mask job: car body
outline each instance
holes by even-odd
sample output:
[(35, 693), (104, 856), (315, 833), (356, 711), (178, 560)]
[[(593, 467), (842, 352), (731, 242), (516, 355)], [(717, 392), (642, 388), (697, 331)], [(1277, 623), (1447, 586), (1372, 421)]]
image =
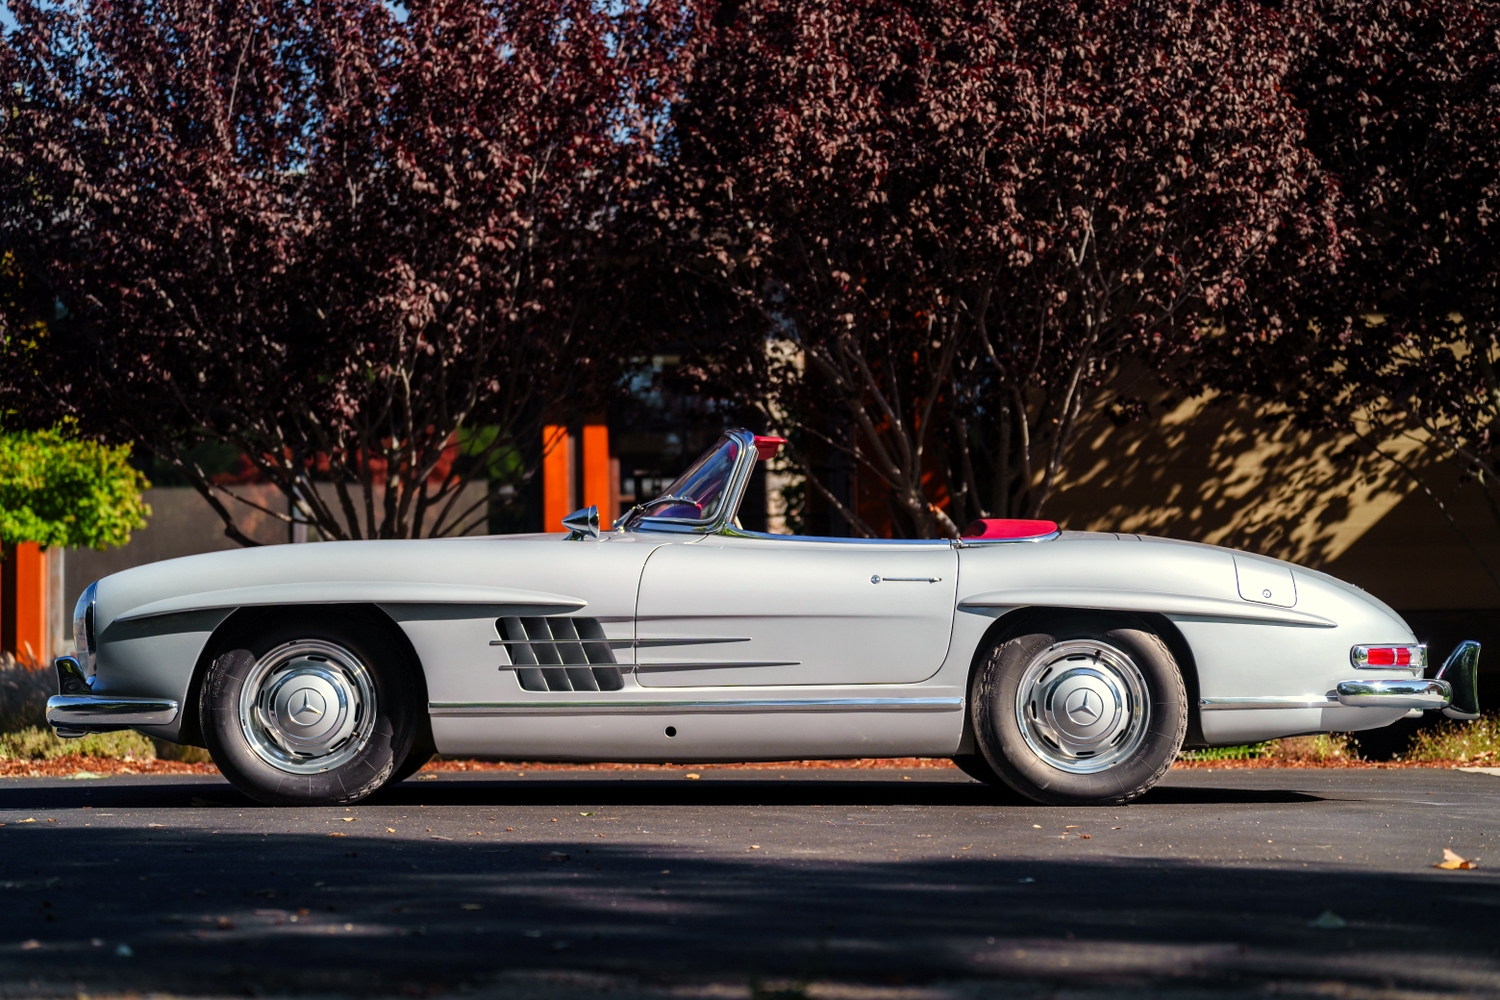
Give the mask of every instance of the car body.
[[(1226, 548), (1132, 534), (1060, 531), (1049, 522), (988, 521), (962, 539), (902, 540), (801, 537), (743, 531), (734, 518), (753, 468), (779, 441), (733, 430), (661, 499), (630, 512), (616, 530), (600, 531), (587, 510), (569, 519), (570, 533), (284, 545), (210, 553), (144, 565), (98, 580), (79, 601), (77, 657), (59, 661), (61, 694), (49, 704), (49, 719), (62, 736), (125, 726), (176, 743), (204, 743), (198, 707), (219, 636), (238, 616), (313, 615), (354, 607), (380, 617), (420, 673), (415, 679), (432, 749), (446, 756), (557, 761), (693, 762), (908, 756), (959, 757), (976, 754), (971, 685), (985, 652), (1027, 616), (1114, 616), (1161, 639), (1181, 673), (1189, 708), (1179, 746), (1235, 745), (1295, 734), (1372, 729), (1428, 708), (1472, 716), (1478, 646), (1466, 643), (1443, 679), (1425, 678), (1426, 652), (1399, 615), (1366, 592), (1318, 571)], [(1090, 691), (1130, 701), (1128, 686), (1107, 677)], [(316, 697), (341, 698), (337, 684)]]

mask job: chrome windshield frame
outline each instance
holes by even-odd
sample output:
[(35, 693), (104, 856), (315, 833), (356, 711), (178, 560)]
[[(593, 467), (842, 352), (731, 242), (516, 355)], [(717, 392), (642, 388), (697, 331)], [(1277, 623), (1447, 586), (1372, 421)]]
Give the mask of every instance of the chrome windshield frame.
[(621, 518), (617, 530), (623, 532), (636, 532), (640, 531), (686, 533), (709, 535), (723, 533), (732, 527), (756, 464), (759, 460), (755, 445), (755, 435), (747, 430), (737, 428), (726, 431), (722, 437), (733, 441), (740, 447), (718, 513), (712, 518), (698, 519), (666, 518), (643, 516), (632, 517), (633, 511)]

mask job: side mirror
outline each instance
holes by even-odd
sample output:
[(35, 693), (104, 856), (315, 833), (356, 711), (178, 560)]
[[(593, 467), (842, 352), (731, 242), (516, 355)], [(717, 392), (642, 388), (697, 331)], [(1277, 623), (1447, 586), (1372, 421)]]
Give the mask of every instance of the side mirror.
[(600, 520), (598, 507), (592, 505), (574, 512), (563, 518), (561, 523), (571, 531), (567, 540), (578, 540), (593, 539), (597, 540), (600, 536)]

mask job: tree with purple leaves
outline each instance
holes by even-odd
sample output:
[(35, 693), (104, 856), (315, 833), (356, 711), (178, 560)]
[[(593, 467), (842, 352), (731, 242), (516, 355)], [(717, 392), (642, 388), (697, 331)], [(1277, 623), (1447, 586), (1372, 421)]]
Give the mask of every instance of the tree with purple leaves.
[(1223, 351), (1207, 353), (1203, 382), (1278, 400), (1305, 425), (1351, 434), (1401, 467), (1447, 514), (1449, 510), (1427, 474), (1402, 458), (1416, 448), (1457, 465), (1461, 482), (1481, 490), (1500, 528), (1500, 247), (1500, 11), (1494, 3), (1374, 0), (1304, 0), (1292, 8), (1297, 59), (1286, 89), (1307, 112), (1307, 145), (1338, 192), (1343, 261), (1338, 270), (1305, 274), (1284, 307), (1299, 318), (1268, 340), (1226, 339)]
[[(970, 516), (1036, 516), (1059, 481), (1084, 411), (1100, 404), (1111, 377), (1128, 358), (1154, 368), (1183, 363), (1234, 314), (1274, 328), (1276, 290), (1289, 274), (1328, 266), (1334, 244), (1332, 206), (1303, 143), (1303, 115), (1282, 85), (1294, 57), (1285, 16), (1256, 5), (1200, 2), (895, 3), (750, 1), (717, 7), (682, 59), (691, 65), (672, 119), (672, 171), (661, 236), (685, 327), (711, 330), (692, 371), (705, 385), (739, 399), (791, 434), (810, 485), (860, 534), (953, 535)], [(850, 465), (889, 502), (887, 525), (868, 524), (855, 497), (836, 495), (812, 450)]]
[(612, 214), (652, 164), (662, 53), (653, 40), (664, 29), (648, 6), (567, 0), (439, 0), (399, 12), (380, 0), (133, 0), (62, 5), (19, 0), (10, 5), (19, 24), (0, 51), (7, 106), (0, 133), (0, 250), (25, 278), (29, 296), (4, 316), (0, 406), (9, 424), (74, 420), (81, 433), (133, 444), (174, 468), (209, 500), (236, 539), (236, 497), (193, 458), (204, 443), (235, 449), (328, 539), (462, 533), (485, 521), (487, 500), (464, 488), (505, 456), (534, 449), (544, 417), (592, 405), (621, 355), (611, 302)]

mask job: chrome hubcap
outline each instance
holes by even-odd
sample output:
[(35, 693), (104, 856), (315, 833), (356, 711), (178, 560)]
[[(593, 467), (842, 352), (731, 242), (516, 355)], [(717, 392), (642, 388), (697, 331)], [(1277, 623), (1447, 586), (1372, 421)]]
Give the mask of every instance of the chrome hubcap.
[(367, 743), (372, 733), (376, 707), (374, 686), (369, 670), (354, 653), (336, 644), (320, 640), (298, 640), (273, 649), (258, 660), (243, 684), (240, 700), (240, 723), (249, 746), (261, 758), (278, 769), (295, 774), (311, 774), (335, 768), (353, 758)]
[(1034, 658), (1025, 668), (1017, 693), (1016, 709), (1018, 726), (1031, 749), (1050, 766), (1073, 773), (1093, 773), (1104, 770), (1129, 757), (1139, 746), (1148, 727), (1150, 710), (1148, 690), (1143, 674), (1127, 654), (1107, 644), (1094, 641), (1074, 640), (1054, 645)]

